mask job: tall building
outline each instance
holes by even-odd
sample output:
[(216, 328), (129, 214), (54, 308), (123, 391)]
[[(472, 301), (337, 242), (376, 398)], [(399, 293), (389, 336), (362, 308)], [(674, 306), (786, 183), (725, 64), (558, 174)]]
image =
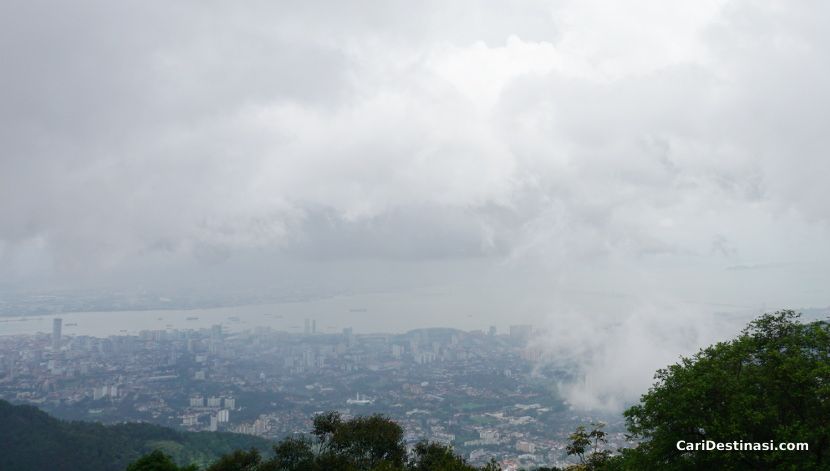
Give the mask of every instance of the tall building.
[(509, 328), (509, 336), (512, 340), (523, 341), (527, 341), (532, 335), (533, 331), (533, 327), (530, 325), (511, 325)]
[(220, 341), (222, 338), (222, 327), (220, 324), (216, 324), (211, 326), (211, 340), (216, 341)]
[(209, 353), (214, 354), (221, 353), (223, 350), (223, 344), (224, 342), (223, 337), (222, 326), (217, 324), (211, 327), (210, 340), (209, 339), (208, 349)]
[(306, 318), (304, 321), (304, 333), (305, 335), (309, 335), (311, 332), (311, 323), (310, 319)]
[(268, 429), (268, 422), (261, 417), (255, 421), (253, 426), (255, 435), (263, 435)]
[(61, 345), (62, 323), (62, 318), (53, 318), (52, 341), (52, 350), (56, 351), (60, 350)]
[(353, 327), (343, 328), (343, 336), (346, 338), (347, 346), (350, 347), (354, 346), (355, 342), (353, 331)]
[(118, 397), (118, 385), (103, 385), (105, 386), (97, 387), (93, 388), (93, 400), (98, 400), (106, 398), (114, 399)]

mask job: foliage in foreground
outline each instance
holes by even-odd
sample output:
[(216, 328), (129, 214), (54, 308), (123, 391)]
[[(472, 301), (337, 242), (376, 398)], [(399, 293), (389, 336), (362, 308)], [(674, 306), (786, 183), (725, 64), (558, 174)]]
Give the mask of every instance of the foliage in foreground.
[[(646, 467), (672, 470), (713, 469), (737, 470), (750, 469), (830, 469), (830, 325), (825, 320), (802, 324), (794, 311), (781, 311), (762, 316), (750, 323), (736, 339), (711, 346), (694, 355), (657, 372), (655, 385), (632, 407), (624, 413), (629, 431), (643, 444), (623, 455), (631, 470)], [(676, 449), (679, 440), (692, 443), (702, 441), (760, 443), (803, 442), (809, 444), (809, 451), (683, 451)]]

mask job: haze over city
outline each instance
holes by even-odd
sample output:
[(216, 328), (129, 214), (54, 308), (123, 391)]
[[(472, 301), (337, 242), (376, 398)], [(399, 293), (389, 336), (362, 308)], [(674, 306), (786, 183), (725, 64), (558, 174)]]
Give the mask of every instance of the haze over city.
[[(618, 412), (635, 402), (652, 383), (655, 370), (714, 342), (734, 336), (749, 319), (763, 312), (792, 307), (818, 318), (830, 308), (830, 160), (826, 156), (830, 82), (830, 3), (815, 1), (631, 1), (419, 2), (64, 2), (4, 0), (0, 5), (0, 304), (4, 317), (42, 316), (31, 324), (0, 323), (0, 336), (50, 331), (54, 316), (78, 325), (79, 336), (187, 327), (186, 317), (202, 317), (200, 328), (223, 323), (225, 333), (266, 326), (299, 332), (305, 319), (319, 319), (320, 333), (402, 334), (411, 329), (446, 328), (507, 334), (511, 326), (532, 325), (533, 369), (570, 369), (557, 383), (558, 393), (576, 411)], [(441, 337), (451, 350), (466, 341)]]

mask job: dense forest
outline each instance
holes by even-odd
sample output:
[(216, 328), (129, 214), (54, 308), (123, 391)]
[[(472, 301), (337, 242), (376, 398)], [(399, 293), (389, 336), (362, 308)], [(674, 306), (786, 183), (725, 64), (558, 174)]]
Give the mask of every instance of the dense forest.
[(252, 448), (266, 449), (269, 445), (268, 441), (255, 437), (235, 434), (202, 432), (196, 433), (181, 432), (155, 425), (143, 423), (130, 423), (106, 426), (97, 423), (61, 421), (32, 406), (14, 405), (0, 399), (0, 470), (29, 471), (123, 471), (129, 463), (154, 450), (160, 450), (173, 457), (176, 462), (202, 464), (210, 463), (223, 454), (241, 448), (247, 449)]

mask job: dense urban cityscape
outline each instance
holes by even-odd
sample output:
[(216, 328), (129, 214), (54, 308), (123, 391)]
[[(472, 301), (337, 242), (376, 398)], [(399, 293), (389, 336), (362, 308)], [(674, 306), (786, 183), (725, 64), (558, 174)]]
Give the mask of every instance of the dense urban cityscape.
[[(192, 431), (227, 431), (277, 439), (309, 431), (313, 414), (336, 409), (346, 417), (378, 413), (385, 414), (405, 427), (407, 445), (425, 439), (450, 445), (475, 465), (497, 459), (506, 470), (567, 463), (565, 448), (568, 434), (577, 426), (610, 419), (573, 411), (557, 396), (556, 384), (569, 373), (544, 366), (538, 349), (527, 345), (535, 331), (528, 325), (514, 325), (504, 334), (492, 327), (486, 332), (438, 328), (414, 330), (403, 334), (355, 334), (348, 328), (337, 334), (318, 333), (316, 319), (303, 319), (303, 333), (289, 333), (266, 328), (232, 333), (218, 324), (208, 329), (148, 330), (135, 335), (116, 335), (105, 338), (62, 335), (63, 319), (54, 317), (52, 334), (0, 336), (0, 399), (32, 404), (63, 418), (105, 422), (145, 421)], [(608, 425), (610, 450), (626, 444), (619, 417)]]

